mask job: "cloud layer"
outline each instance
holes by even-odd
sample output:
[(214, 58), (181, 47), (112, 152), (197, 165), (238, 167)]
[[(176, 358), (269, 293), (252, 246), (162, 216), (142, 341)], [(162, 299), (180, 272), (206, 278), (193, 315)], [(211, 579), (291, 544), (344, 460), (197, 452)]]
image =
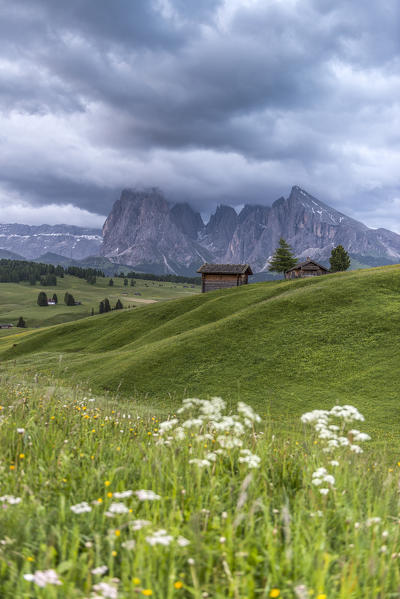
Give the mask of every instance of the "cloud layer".
[(170, 199), (187, 200), (203, 212), (210, 212), (216, 204), (270, 203), (296, 183), (338, 209), (373, 226), (385, 226), (400, 232), (400, 40), (398, 33), (400, 6), (397, 0), (385, 0), (369, 5), (361, 0), (266, 0), (117, 0), (111, 4), (108, 0), (55, 2), (51, 0), (22, 0), (17, 3), (0, 0), (0, 222), (18, 212), (18, 206), (30, 207), (14, 218), (25, 223), (36, 214), (49, 221), (55, 217), (54, 205), (62, 205), (60, 220), (88, 226), (91, 212), (96, 227), (125, 186), (160, 186)]

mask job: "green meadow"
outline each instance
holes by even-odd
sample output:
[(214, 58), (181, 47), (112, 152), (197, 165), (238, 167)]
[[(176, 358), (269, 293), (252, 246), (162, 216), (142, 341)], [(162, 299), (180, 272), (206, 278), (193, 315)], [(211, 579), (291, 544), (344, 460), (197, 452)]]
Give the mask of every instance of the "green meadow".
[[(219, 395), (245, 401), (289, 426), (293, 417), (315, 407), (328, 407), (338, 402), (352, 403), (365, 413), (371, 426), (386, 433), (379, 438), (384, 442), (387, 434), (399, 443), (398, 376), (400, 361), (400, 266), (389, 266), (344, 273), (293, 282), (266, 282), (163, 302), (93, 317), (36, 331), (3, 336), (0, 346), (2, 369), (14, 368), (23, 370), (32, 376), (37, 373), (84, 386), (96, 392), (118, 393), (122, 397), (136, 397), (159, 409), (174, 409), (183, 397)], [(45, 311), (52, 308), (36, 308)]]
[[(400, 598), (400, 460), (398, 375), (400, 363), (400, 266), (389, 266), (298, 281), (261, 283), (204, 294), (182, 286), (143, 285), (141, 299), (166, 299), (179, 292), (183, 297), (48, 326), (50, 321), (36, 319), (37, 329), (4, 331), (0, 339), (0, 597), (29, 599), (126, 599), (149, 596), (159, 599), (391, 599)], [(85, 291), (100, 300), (111, 290), (119, 298), (122, 288), (92, 288), (84, 282), (66, 279), (61, 284), (82, 302)], [(34, 291), (28, 287), (6, 284), (4, 288)], [(326, 410), (305, 419), (300, 417), (311, 410)], [(330, 409), (351, 404), (363, 414), (345, 407)], [(53, 309), (33, 307), (39, 314)], [(183, 404), (184, 397), (200, 398)]]
[(327, 441), (310, 426), (292, 417), (294, 436), (286, 436), (266, 414), (260, 422), (252, 410), (231, 400), (220, 410), (221, 402), (190, 403), (185, 412), (157, 412), (137, 403), (84, 394), (82, 389), (11, 382), (3, 376), (0, 392), (1, 431), (0, 596), (5, 599), (107, 598), (120, 599), (149, 596), (159, 599), (249, 598), (314, 599), (388, 599), (400, 596), (399, 462), (389, 460), (368, 441), (353, 447), (355, 428), (365, 430), (365, 423), (334, 419), (346, 444), (326, 453)]
[[(85, 280), (72, 276), (67, 275), (63, 278), (57, 278), (57, 286), (53, 287), (32, 286), (27, 283), (0, 283), (0, 322), (16, 324), (20, 316), (24, 317), (28, 328), (37, 328), (76, 320), (89, 316), (93, 308), (97, 314), (99, 307), (99, 302), (107, 296), (113, 308), (118, 298), (122, 301), (124, 307), (134, 307), (142, 305), (144, 301), (161, 301), (188, 296), (199, 292), (200, 288), (185, 284), (152, 281), (136, 280), (136, 286), (124, 286), (123, 279), (115, 277), (113, 287), (109, 286), (109, 277), (102, 278), (98, 277), (94, 285), (88, 284)], [(38, 307), (37, 302), (37, 296), (40, 291), (45, 291), (50, 299), (56, 292), (59, 302), (57, 306)], [(76, 301), (80, 301), (83, 305), (73, 306), (65, 306), (64, 301), (64, 296), (67, 291), (73, 295)], [(0, 331), (0, 337), (6, 333)]]

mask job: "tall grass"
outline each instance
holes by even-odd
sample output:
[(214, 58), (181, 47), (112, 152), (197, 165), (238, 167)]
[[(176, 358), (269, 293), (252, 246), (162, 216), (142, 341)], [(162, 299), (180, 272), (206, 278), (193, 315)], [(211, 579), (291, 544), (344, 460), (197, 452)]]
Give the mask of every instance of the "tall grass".
[[(1, 510), (0, 515), (0, 596), (24, 598), (88, 597), (227, 598), (277, 597), (303, 599), (395, 598), (400, 596), (400, 566), (399, 463), (388, 464), (372, 448), (359, 456), (343, 448), (333, 455), (323, 452), (323, 443), (310, 427), (299, 424), (296, 433), (287, 438), (268, 421), (252, 422), (239, 437), (242, 445), (216, 452), (224, 443), (217, 438), (232, 433), (196, 425), (186, 427), (184, 435), (173, 433), (188, 416), (180, 413), (168, 415), (180, 422), (160, 436), (160, 421), (167, 415), (123, 407), (61, 388), (41, 388), (3, 383), (0, 393)], [(311, 480), (316, 469), (327, 464), (335, 456), (340, 464), (335, 467), (335, 483), (325, 496)], [(29, 574), (51, 570), (60, 584), (49, 583), (42, 587), (29, 579)], [(244, 448), (261, 459), (257, 469), (244, 460)], [(143, 499), (139, 490), (152, 491), (158, 498)], [(202, 466), (192, 460), (208, 460)], [(73, 507), (85, 501), (87, 508)]]

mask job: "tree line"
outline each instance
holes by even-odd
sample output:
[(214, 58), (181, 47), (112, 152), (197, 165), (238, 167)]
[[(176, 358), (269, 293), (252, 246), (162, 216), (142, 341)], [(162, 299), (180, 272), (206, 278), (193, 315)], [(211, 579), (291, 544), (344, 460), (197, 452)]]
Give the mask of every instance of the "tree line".
[(32, 286), (38, 283), (43, 286), (53, 286), (57, 285), (57, 277), (63, 278), (65, 274), (71, 275), (86, 280), (93, 285), (96, 281), (96, 277), (105, 277), (104, 272), (97, 269), (72, 266), (65, 268), (60, 265), (56, 266), (49, 264), (39, 263), (28, 261), (4, 259), (0, 259), (0, 282), (9, 283), (29, 282)]

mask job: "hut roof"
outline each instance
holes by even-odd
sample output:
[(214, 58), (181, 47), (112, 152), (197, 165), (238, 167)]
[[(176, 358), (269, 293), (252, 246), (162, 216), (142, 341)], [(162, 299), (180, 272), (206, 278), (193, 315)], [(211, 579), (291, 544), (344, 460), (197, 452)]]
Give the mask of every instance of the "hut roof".
[(246, 274), (253, 275), (251, 268), (249, 264), (220, 264), (204, 263), (196, 272), (207, 274)]
[(329, 272), (329, 269), (328, 269), (322, 265), (313, 260), (307, 259), (306, 261), (298, 263), (293, 267), (292, 268), (287, 270), (286, 272), (290, 272), (294, 270), (300, 269), (308, 271), (316, 270), (320, 269)]

